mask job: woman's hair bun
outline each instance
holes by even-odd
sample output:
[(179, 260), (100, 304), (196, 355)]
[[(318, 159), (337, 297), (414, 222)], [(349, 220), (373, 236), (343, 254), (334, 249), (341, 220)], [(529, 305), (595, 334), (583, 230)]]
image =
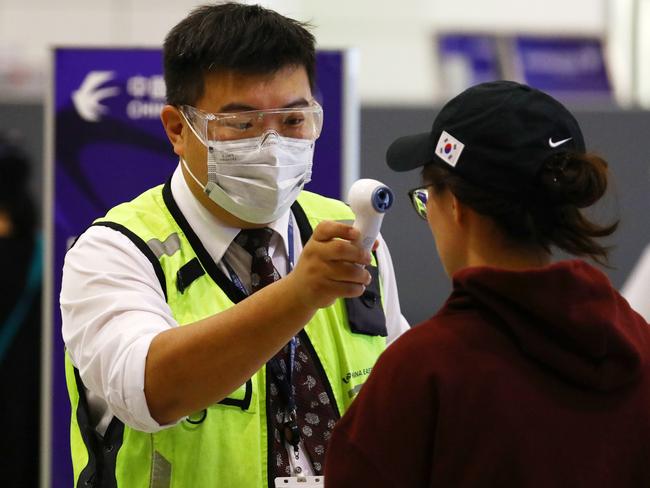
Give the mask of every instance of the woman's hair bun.
[(579, 208), (583, 208), (591, 206), (603, 196), (607, 188), (607, 162), (595, 154), (583, 153), (563, 153), (554, 156), (547, 160), (543, 165), (539, 176), (540, 180), (541, 200), (549, 200), (556, 205), (570, 205)]

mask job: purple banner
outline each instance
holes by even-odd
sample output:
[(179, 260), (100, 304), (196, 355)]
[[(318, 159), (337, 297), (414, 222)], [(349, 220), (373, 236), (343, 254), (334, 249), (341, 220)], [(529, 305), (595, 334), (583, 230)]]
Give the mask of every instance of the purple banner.
[[(61, 336), (61, 319), (59, 311), (59, 297), (64, 256), (69, 246), (92, 222), (118, 203), (132, 199), (146, 189), (165, 182), (172, 173), (178, 162), (160, 122), (159, 113), (165, 102), (165, 87), (162, 75), (162, 55), (159, 49), (70, 49), (55, 49), (53, 68), (53, 119), (46, 122), (53, 131), (53, 153), (54, 201), (52, 206), (54, 234), (49, 241), (53, 247), (51, 267), (53, 298), (49, 315), (53, 333), (51, 369), (46, 366), (46, 374), (52, 374), (51, 445), (45, 452), (52, 452), (50, 486), (73, 486), (69, 440), (70, 407), (65, 384), (64, 365), (64, 348)], [(315, 95), (324, 107), (324, 128), (316, 146), (313, 176), (308, 189), (335, 198), (340, 198), (344, 169), (342, 136), (344, 132), (343, 108), (344, 52), (318, 52), (317, 59), (317, 89)]]
[(515, 76), (523, 82), (561, 98), (611, 98), (612, 94), (611, 84), (606, 67), (601, 40), (592, 38), (557, 38), (521, 36), (514, 39), (513, 43)]
[(460, 33), (446, 33), (438, 36), (438, 52), (443, 80), (450, 95), (456, 94), (472, 85), (501, 78), (501, 68), (498, 55), (496, 38), (492, 35)]

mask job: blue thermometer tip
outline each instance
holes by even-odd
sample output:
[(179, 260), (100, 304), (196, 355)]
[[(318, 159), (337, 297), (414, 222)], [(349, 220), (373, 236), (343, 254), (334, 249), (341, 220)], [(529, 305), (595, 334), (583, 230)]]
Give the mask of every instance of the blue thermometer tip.
[(376, 188), (372, 195), (371, 199), (374, 209), (378, 212), (383, 213), (387, 211), (392, 205), (394, 198), (392, 191), (386, 186), (383, 186)]

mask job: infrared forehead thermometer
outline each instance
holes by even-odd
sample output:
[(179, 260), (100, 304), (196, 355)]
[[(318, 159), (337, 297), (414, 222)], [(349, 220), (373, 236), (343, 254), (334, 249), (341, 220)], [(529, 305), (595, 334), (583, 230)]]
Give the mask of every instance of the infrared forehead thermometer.
[(385, 185), (377, 180), (369, 179), (360, 179), (355, 182), (350, 189), (348, 196), (348, 202), (356, 217), (353, 227), (360, 231), (361, 237), (354, 243), (367, 250), (371, 249), (378, 235), (385, 212), (389, 210), (394, 200), (394, 196), (391, 190)]

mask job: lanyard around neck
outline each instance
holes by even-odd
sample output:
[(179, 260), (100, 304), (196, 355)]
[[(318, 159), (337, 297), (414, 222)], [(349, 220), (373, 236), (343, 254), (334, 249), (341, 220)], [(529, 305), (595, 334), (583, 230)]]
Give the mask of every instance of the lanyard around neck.
[[(271, 373), (272, 373), (280, 391), (281, 397), (288, 415), (295, 415), (296, 405), (292, 385), (292, 374), (294, 369), (296, 346), (297, 342), (295, 337), (292, 337), (289, 343), (289, 361), (286, 374), (283, 373), (278, 360), (274, 356), (267, 364)], [(291, 215), (289, 215), (288, 234), (288, 264), (289, 272), (294, 268), (294, 229)], [(231, 280), (235, 285), (247, 297), (249, 293), (236, 273), (226, 260), (222, 261), (229, 273)]]

